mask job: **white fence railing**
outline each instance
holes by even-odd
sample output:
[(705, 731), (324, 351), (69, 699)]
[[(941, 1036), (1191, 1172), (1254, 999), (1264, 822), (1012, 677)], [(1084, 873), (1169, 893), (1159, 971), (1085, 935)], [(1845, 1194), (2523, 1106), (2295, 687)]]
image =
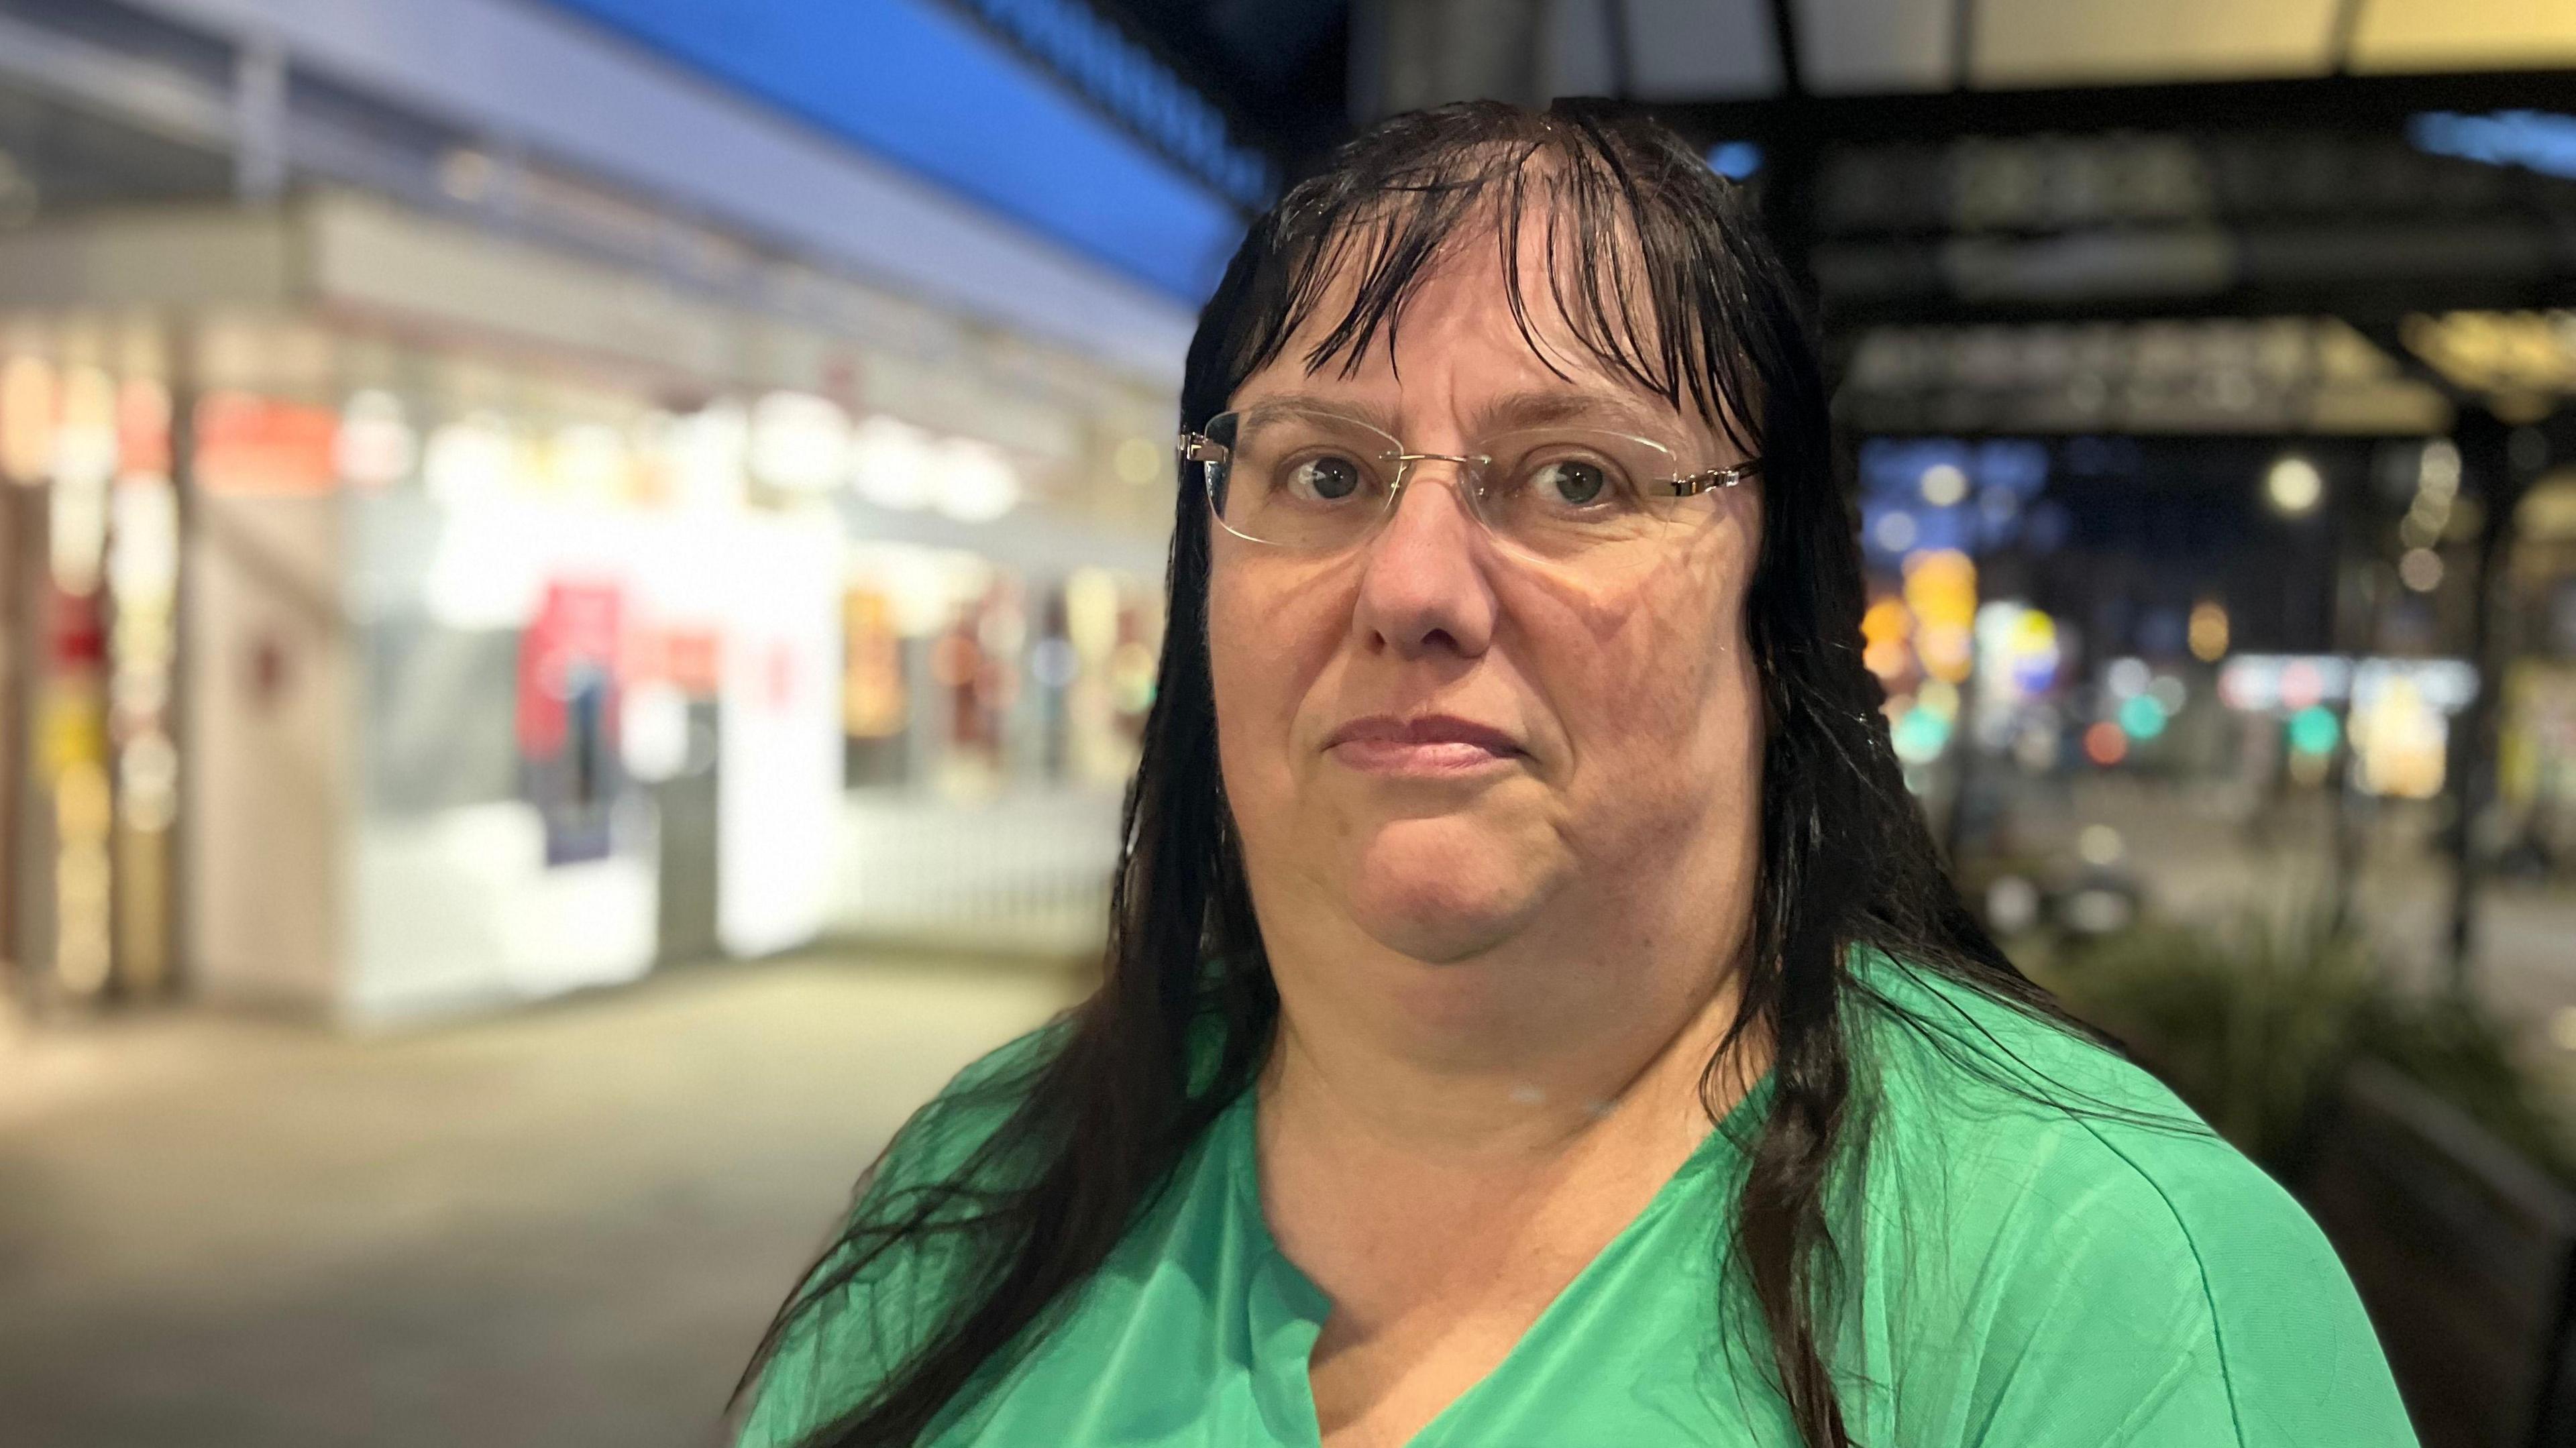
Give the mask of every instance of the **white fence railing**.
[(906, 793), (862, 791), (844, 801), (841, 867), (831, 931), (845, 937), (913, 939), (961, 947), (1050, 954), (1082, 954), (1099, 950), (1105, 935), (1109, 882), (1116, 860), (1120, 800), (1114, 793), (1091, 791), (1008, 795), (985, 802), (955, 802)]

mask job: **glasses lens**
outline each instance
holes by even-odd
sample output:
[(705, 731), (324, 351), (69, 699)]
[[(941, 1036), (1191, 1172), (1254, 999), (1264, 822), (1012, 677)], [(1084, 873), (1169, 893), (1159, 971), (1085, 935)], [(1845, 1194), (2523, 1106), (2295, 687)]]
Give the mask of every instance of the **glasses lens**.
[(1493, 459), (1478, 501), (1489, 527), (1505, 541), (1539, 558), (1563, 559), (1653, 540), (1664, 535), (1681, 510), (1668, 482), (1681, 471), (1675, 453), (1646, 440), (1608, 432), (1563, 429), (1507, 435), (1488, 444)]
[(1341, 546), (1363, 535), (1384, 511), (1393, 485), (1395, 442), (1367, 425), (1330, 414), (1290, 408), (1257, 408), (1212, 418), (1206, 436), (1226, 449), (1225, 461), (1208, 464), (1209, 494), (1219, 520), (1231, 531), (1249, 539), (1291, 548), (1317, 549)]

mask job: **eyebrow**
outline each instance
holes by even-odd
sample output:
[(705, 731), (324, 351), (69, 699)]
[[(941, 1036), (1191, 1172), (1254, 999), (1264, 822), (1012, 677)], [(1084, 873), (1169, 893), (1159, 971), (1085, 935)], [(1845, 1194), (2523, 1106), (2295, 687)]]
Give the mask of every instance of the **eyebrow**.
[(1370, 403), (1306, 393), (1285, 393), (1262, 398), (1254, 407), (1287, 407), (1323, 413), (1357, 420), (1391, 436), (1396, 435), (1395, 418), (1391, 411)]
[(1572, 423), (1598, 424), (1654, 431), (1671, 431), (1677, 419), (1661, 415), (1626, 398), (1594, 391), (1539, 390), (1508, 394), (1479, 408), (1474, 418), (1476, 432)]
[[(1593, 391), (1533, 390), (1508, 394), (1480, 406), (1473, 415), (1470, 432), (1481, 435), (1501, 430), (1578, 423), (1647, 431), (1670, 431), (1677, 420), (1619, 396)], [(1263, 398), (1259, 406), (1289, 406), (1352, 418), (1393, 436), (1400, 436), (1392, 410), (1369, 403), (1306, 393), (1289, 393)]]

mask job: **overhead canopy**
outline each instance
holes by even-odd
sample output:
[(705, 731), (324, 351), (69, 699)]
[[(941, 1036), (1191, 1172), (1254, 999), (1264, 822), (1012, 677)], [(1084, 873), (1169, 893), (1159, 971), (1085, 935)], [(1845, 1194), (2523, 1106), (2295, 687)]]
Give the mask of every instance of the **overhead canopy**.
[[(2174, 82), (2576, 66), (2576, 5), (2559, 0), (1913, 0), (1625, 0), (1620, 16), (1601, 0), (1550, 5), (1547, 24), (1560, 60), (1552, 89), (1562, 93), (1614, 90), (1623, 70), (1627, 92), (1643, 100), (1755, 99), (1794, 89), (1829, 94)], [(1789, 22), (1785, 38), (1774, 20), (1783, 13)]]
[[(148, 125), (238, 161), (244, 187), (272, 167), (275, 181), (324, 177), (443, 209), (460, 204), (505, 220), (523, 207), (582, 215), (593, 239), (665, 253), (653, 267), (682, 276), (697, 257), (750, 249), (854, 276), (903, 300), (1065, 347), (1136, 376), (1174, 379), (1191, 330), (1193, 298), (1153, 279), (1158, 260), (1202, 267), (1232, 239), (1232, 215), (1133, 156), (1096, 164), (1103, 191), (1067, 202), (1061, 188), (1036, 199), (1061, 209), (1135, 207), (1161, 215), (1169, 233), (1152, 235), (1131, 216), (1108, 216), (1087, 239), (1050, 232), (1035, 207), (1018, 212), (829, 127), (786, 100), (747, 96), (712, 63), (697, 71), (602, 29), (611, 0), (580, 7), (513, 0), (440, 0), (434, 5), (357, 4), (342, 0), (123, 0), (123, 4), (0, 6), (0, 80)], [(937, 94), (937, 42), (963, 53), (959, 22), (930, 0), (834, 7), (803, 4), (688, 6), (688, 13), (754, 27), (752, 43), (798, 35), (791, 10), (868, 12), (818, 36), (849, 52), (872, 33), (905, 30), (916, 49), (905, 95)], [(975, 54), (988, 81), (1023, 85), (1014, 121), (1036, 134), (1029, 146), (1078, 171), (1103, 137), (1076, 105), (1030, 101), (1048, 82), (989, 45)], [(812, 92), (887, 82), (888, 54), (867, 52), (877, 69), (832, 68), (821, 50), (794, 76)], [(950, 138), (974, 157), (1007, 151), (1010, 136)], [(1170, 248), (1150, 255), (1120, 254), (1126, 243)], [(662, 228), (685, 245), (649, 241)]]

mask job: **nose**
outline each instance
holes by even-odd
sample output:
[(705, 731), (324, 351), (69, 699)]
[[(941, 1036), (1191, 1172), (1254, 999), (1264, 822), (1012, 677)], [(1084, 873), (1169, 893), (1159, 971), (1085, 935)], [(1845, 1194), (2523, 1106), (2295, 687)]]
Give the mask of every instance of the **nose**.
[(1497, 604), (1487, 575), (1484, 542), (1464, 492), (1470, 484), (1461, 464), (1443, 459), (1413, 462), (1392, 514), (1368, 544), (1353, 622), (1364, 646), (1386, 649), (1405, 659), (1448, 653), (1461, 657), (1479, 656), (1492, 642)]

